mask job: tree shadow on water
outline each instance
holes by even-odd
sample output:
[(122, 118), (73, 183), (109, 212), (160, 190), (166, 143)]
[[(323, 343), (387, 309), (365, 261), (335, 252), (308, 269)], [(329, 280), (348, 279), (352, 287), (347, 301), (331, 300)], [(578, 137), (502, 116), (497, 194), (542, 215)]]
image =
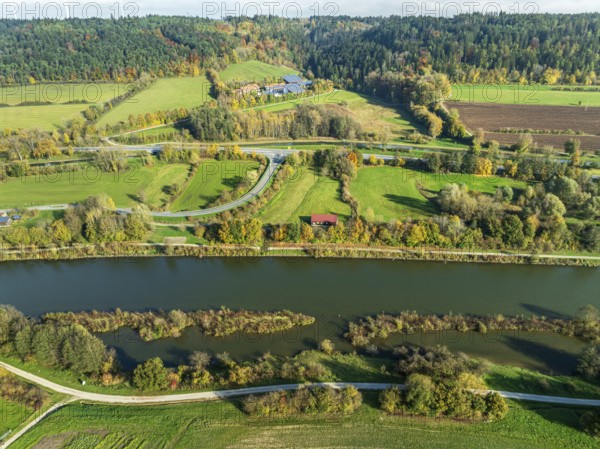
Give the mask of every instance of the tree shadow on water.
[(548, 318), (555, 319), (569, 319), (570, 317), (560, 312), (555, 311), (544, 307), (533, 304), (525, 303), (521, 303), (520, 306), (532, 313), (538, 316), (544, 316)]
[(567, 375), (572, 374), (577, 364), (577, 356), (566, 351), (554, 348), (544, 343), (523, 338), (507, 337), (505, 340), (508, 347), (514, 351), (522, 354), (531, 359), (542, 363), (548, 374), (560, 374)]

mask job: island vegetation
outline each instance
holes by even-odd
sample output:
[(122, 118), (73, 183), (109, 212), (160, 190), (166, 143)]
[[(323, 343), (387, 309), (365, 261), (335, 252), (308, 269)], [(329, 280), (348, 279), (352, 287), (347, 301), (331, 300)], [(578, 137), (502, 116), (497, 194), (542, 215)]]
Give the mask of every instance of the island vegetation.
[[(356, 346), (362, 347), (370, 345), (375, 340), (383, 340), (394, 334), (410, 334), (416, 332), (454, 331), (463, 332), (476, 332), (485, 333), (517, 330), (527, 332), (550, 332), (577, 338), (597, 343), (600, 338), (600, 312), (592, 305), (581, 308), (576, 317), (570, 319), (529, 316), (506, 317), (502, 315), (490, 316), (451, 315), (421, 315), (415, 312), (404, 312), (398, 315), (381, 314), (356, 322), (349, 323), (349, 329), (345, 336)], [(589, 359), (593, 359), (592, 353)]]
[(176, 338), (181, 336), (182, 331), (191, 326), (198, 326), (204, 334), (216, 337), (222, 337), (235, 333), (267, 334), (284, 331), (299, 326), (306, 326), (315, 323), (315, 318), (302, 314), (285, 311), (271, 312), (235, 311), (224, 307), (218, 310), (186, 312), (180, 310), (145, 312), (129, 312), (118, 309), (113, 312), (82, 312), (50, 313), (43, 316), (42, 321), (46, 323), (55, 323), (59, 325), (79, 325), (94, 333), (103, 333), (117, 330), (122, 327), (128, 327), (138, 332), (143, 341), (150, 341), (163, 338)]

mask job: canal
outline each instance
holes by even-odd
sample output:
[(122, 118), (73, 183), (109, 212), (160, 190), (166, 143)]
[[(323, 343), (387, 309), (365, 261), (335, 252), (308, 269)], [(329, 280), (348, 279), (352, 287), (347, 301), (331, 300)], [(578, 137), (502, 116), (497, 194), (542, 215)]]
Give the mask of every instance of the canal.
[[(316, 325), (269, 336), (237, 335), (217, 339), (205, 336), (196, 328), (187, 329), (181, 338), (145, 343), (127, 329), (102, 336), (106, 343), (117, 348), (124, 364), (130, 366), (151, 356), (160, 356), (170, 365), (183, 364), (192, 350), (204, 350), (212, 353), (227, 352), (236, 359), (253, 358), (268, 351), (280, 355), (290, 355), (307, 348), (314, 348), (324, 338), (332, 339), (339, 350), (351, 350), (342, 337), (348, 321), (381, 312), (396, 313), (407, 310), (415, 310), (421, 313), (504, 314), (534, 314), (555, 317), (570, 317), (583, 305), (592, 304), (600, 308), (600, 278), (598, 269), (586, 268), (473, 264), (447, 264), (424, 262), (303, 259), (238, 259), (149, 258), (145, 259), (107, 259), (61, 262), (33, 262), (5, 263), (0, 266), (0, 302), (13, 305), (30, 316), (55, 311), (112, 310), (118, 307), (124, 310), (173, 309), (193, 310), (218, 308), (224, 306), (234, 309), (263, 310), (288, 309), (317, 317)], [(402, 344), (434, 345), (439, 344), (493, 361), (558, 373), (570, 373), (584, 344), (577, 340), (556, 335), (507, 332), (497, 335), (443, 333), (396, 336), (378, 345), (384, 348)]]

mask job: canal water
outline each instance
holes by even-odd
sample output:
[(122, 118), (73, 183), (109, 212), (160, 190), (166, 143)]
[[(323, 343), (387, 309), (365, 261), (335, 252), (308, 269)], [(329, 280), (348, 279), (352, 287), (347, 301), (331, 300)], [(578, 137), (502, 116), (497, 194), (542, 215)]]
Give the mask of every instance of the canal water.
[[(381, 312), (398, 313), (409, 309), (422, 313), (505, 314), (534, 314), (552, 317), (569, 317), (587, 303), (600, 307), (600, 270), (592, 268), (555, 267), (472, 264), (446, 264), (425, 262), (262, 258), (195, 259), (187, 258), (150, 258), (146, 259), (108, 259), (62, 262), (35, 262), (3, 263), (0, 267), (0, 302), (13, 305), (26, 314), (37, 315), (53, 311), (111, 310), (119, 307), (124, 310), (173, 309), (191, 310), (227, 307), (234, 309), (263, 310), (290, 310), (316, 316), (316, 325), (268, 336), (234, 335), (224, 338), (209, 338), (195, 328), (186, 329), (182, 337), (146, 343), (128, 329), (101, 336), (106, 343), (117, 348), (125, 365), (132, 365), (151, 356), (161, 356), (170, 366), (185, 362), (190, 351), (203, 350), (213, 353), (226, 352), (238, 359), (249, 359), (269, 351), (274, 354), (291, 355), (303, 349), (313, 348), (324, 338), (331, 338), (340, 350), (352, 350), (342, 338), (348, 321)], [(558, 373), (568, 373), (574, 368), (577, 356), (584, 344), (578, 340), (550, 334), (528, 334), (509, 332), (501, 334), (459, 334), (450, 332), (396, 336), (378, 345), (384, 348), (402, 344), (432, 345), (439, 344), (493, 361)]]

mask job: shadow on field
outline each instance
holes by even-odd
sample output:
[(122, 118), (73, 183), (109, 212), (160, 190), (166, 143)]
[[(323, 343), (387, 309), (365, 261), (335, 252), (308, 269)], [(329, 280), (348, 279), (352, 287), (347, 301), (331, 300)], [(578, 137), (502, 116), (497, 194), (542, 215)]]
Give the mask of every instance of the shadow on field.
[(143, 199), (140, 195), (136, 194), (132, 194), (128, 193), (126, 196), (130, 199), (137, 203), (143, 204), (144, 203)]
[[(535, 413), (545, 420), (553, 424), (573, 429), (577, 431), (582, 431), (580, 423), (581, 416), (591, 410), (591, 408), (570, 406), (568, 407), (559, 405), (529, 402), (520, 402), (520, 406), (524, 409)], [(535, 429), (535, 425), (532, 430), (533, 432)]]
[(231, 189), (237, 188), (236, 187), (245, 179), (241, 176), (237, 175), (230, 178), (224, 178), (222, 181), (223, 185)]
[(434, 208), (431, 205), (426, 198), (423, 198), (423, 201), (410, 197), (397, 195), (393, 194), (385, 194), (384, 196), (387, 200), (406, 207), (410, 209), (423, 214), (427, 214), (435, 212)]

